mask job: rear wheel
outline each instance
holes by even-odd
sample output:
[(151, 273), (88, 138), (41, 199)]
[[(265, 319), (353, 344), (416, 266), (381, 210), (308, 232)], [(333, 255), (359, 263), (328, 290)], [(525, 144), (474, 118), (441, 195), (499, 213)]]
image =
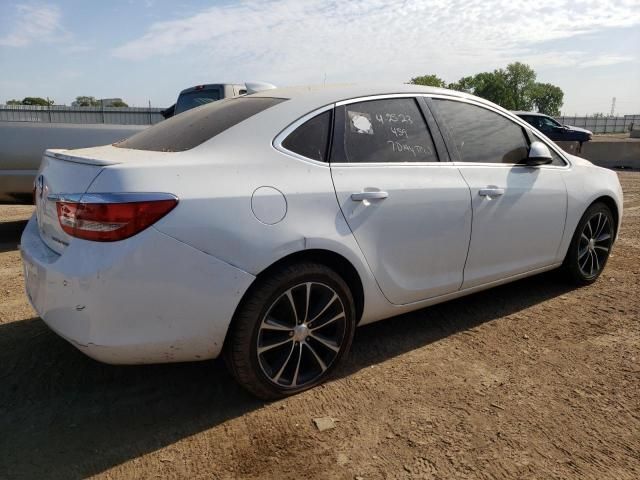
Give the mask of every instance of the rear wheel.
[(257, 396), (266, 399), (276, 399), (308, 389), (324, 381), (331, 373), (350, 348), (355, 330), (355, 308), (352, 294), (343, 279), (335, 272), (322, 264), (302, 263), (283, 267), (262, 280), (251, 290), (235, 316), (225, 348), (225, 358), (234, 376), (241, 385)]
[(593, 283), (603, 271), (610, 253), (614, 238), (615, 228), (613, 216), (609, 207), (602, 203), (594, 203), (585, 213), (580, 221), (572, 239), (563, 267), (571, 280), (580, 285), (587, 285)]

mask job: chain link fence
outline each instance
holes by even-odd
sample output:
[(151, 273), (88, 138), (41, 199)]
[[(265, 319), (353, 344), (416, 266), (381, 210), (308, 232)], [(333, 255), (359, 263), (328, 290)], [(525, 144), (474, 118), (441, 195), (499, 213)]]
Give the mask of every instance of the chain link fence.
[[(55, 123), (92, 124), (147, 125), (155, 124), (163, 120), (161, 113), (161, 108), (133, 107), (87, 107), (49, 106), (0, 105), (0, 121)], [(555, 117), (558, 122), (590, 130), (594, 133), (619, 133), (630, 132), (632, 124), (640, 125), (640, 115), (628, 115), (613, 117), (573, 116), (563, 116)]]
[(42, 106), (6, 105), (0, 105), (0, 121), (25, 122), (56, 123), (89, 124), (147, 125), (155, 124), (163, 120), (160, 108), (132, 107), (94, 107)]

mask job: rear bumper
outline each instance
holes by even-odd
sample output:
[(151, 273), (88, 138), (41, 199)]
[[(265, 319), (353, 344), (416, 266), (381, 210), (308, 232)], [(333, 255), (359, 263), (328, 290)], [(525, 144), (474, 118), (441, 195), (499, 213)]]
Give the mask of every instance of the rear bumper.
[(89, 356), (106, 363), (123, 364), (156, 363), (200, 360), (219, 356), (231, 318), (242, 296), (255, 277), (249, 274), (151, 228), (127, 240), (111, 243), (91, 242), (74, 239), (60, 256), (42, 243), (34, 216), (28, 223), (21, 240), (21, 252), (24, 266), (26, 290), (31, 304), (49, 327)]

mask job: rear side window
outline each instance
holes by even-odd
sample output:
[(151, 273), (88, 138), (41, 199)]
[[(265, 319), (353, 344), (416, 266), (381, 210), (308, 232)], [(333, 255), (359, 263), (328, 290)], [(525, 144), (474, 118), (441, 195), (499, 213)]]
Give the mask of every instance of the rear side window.
[(282, 142), (282, 146), (288, 150), (295, 153), (308, 158), (319, 161), (326, 162), (330, 135), (332, 116), (332, 109), (318, 115), (312, 118), (301, 125), (295, 130)]
[(113, 145), (117, 147), (140, 150), (170, 152), (186, 151), (199, 145), (256, 114), (265, 110), (286, 100), (281, 98), (253, 97), (242, 97), (222, 100), (188, 111), (161, 122)]
[(526, 158), (528, 153), (528, 143), (521, 126), (513, 122), (505, 117), (487, 109), (474, 105), (455, 101), (434, 99), (439, 119), (443, 120), (457, 150), (461, 162), (487, 163), (500, 163), (515, 164), (520, 162)]
[(388, 99), (374, 100), (348, 104), (336, 111), (336, 130), (341, 130), (343, 142), (341, 146), (335, 145), (336, 158), (332, 162), (362, 163), (367, 162), (382, 163), (437, 162), (438, 160), (430, 133), (420, 110), (414, 98), (394, 98)]

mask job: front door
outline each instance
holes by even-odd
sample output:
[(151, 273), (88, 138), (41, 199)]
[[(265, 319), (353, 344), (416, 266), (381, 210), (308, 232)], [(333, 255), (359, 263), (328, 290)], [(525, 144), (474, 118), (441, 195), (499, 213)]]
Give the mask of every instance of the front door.
[(563, 177), (564, 161), (558, 157), (551, 166), (530, 167), (517, 164), (528, 155), (529, 144), (527, 134), (521, 126), (501, 114), (474, 104), (451, 100), (432, 99), (437, 119), (446, 136), (460, 171), (470, 188), (473, 210), (472, 234), (464, 275), (464, 289), (554, 264), (557, 260), (559, 246), (562, 238), (567, 208), (567, 195)]
[(424, 116), (415, 98), (405, 97), (355, 102), (336, 108), (333, 149), (331, 160), (331, 170), (339, 205), (384, 295), (393, 304), (405, 304), (456, 291), (460, 288), (471, 229), (471, 210), (469, 190), (458, 169), (449, 162), (440, 162), (432, 136)]

